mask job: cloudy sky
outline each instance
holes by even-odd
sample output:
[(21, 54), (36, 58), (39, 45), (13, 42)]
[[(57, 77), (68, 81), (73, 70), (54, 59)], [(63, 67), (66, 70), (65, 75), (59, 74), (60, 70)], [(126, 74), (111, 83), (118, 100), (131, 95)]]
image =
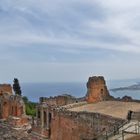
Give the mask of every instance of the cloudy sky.
[(109, 79), (119, 79), (140, 78), (140, 0), (70, 0), (0, 0), (0, 82), (12, 81), (15, 76), (23, 82), (45, 82), (60, 81), (60, 82), (67, 81), (86, 81), (90, 75), (102, 75)]

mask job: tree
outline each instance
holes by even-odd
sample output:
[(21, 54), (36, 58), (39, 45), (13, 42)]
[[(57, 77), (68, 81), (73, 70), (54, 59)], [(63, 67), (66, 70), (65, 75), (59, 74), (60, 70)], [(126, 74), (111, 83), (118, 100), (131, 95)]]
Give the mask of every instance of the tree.
[(14, 84), (13, 85), (13, 89), (16, 95), (20, 95), (21, 97), (21, 91), (18, 79), (16, 78), (14, 78), (14, 82), (13, 80)]
[(25, 104), (29, 102), (28, 98), (26, 97), (28, 96), (23, 96), (22, 98)]
[(28, 97), (24, 96), (22, 98), (25, 104), (25, 106), (26, 114), (34, 117), (35, 115), (36, 117), (36, 107), (37, 103), (29, 101)]

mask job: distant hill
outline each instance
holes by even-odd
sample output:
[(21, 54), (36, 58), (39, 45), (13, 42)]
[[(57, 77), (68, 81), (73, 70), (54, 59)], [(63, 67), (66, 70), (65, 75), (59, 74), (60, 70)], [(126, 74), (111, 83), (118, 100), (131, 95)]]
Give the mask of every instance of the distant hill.
[(116, 91), (129, 90), (140, 90), (140, 82), (137, 82), (136, 84), (129, 86), (116, 88), (110, 89), (112, 91)]

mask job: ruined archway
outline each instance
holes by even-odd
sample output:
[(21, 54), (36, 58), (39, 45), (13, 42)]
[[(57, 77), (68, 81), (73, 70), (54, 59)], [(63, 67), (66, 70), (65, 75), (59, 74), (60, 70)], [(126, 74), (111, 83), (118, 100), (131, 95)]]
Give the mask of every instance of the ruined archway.
[(37, 116), (39, 120), (41, 118), (41, 114), (39, 109), (37, 112)]
[(52, 117), (52, 115), (49, 111), (49, 125), (50, 125)]
[(24, 113), (23, 108), (23, 106), (21, 106), (20, 109), (20, 115), (19, 113), (20, 116)]
[(17, 116), (17, 106), (15, 106), (15, 109), (14, 116)]
[(45, 110), (44, 113), (44, 123), (46, 126), (47, 120), (47, 118), (45, 117), (47, 117), (46, 112)]
[(5, 119), (8, 118), (9, 114), (9, 109), (8, 102), (4, 102), (3, 104), (2, 117), (3, 118)]
[(0, 103), (0, 119), (2, 119), (2, 107)]

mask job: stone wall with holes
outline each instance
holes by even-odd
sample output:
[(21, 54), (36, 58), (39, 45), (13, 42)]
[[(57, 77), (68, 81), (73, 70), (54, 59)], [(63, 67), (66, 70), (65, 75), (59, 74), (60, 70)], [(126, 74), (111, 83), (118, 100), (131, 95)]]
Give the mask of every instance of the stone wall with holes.
[(15, 95), (10, 95), (7, 93), (3, 93), (5, 94), (0, 95), (0, 108), (1, 112), (0, 117), (2, 119), (6, 119), (10, 116), (15, 116), (19, 117), (23, 115), (24, 113), (25, 115), (25, 106), (21, 96)]
[(17, 95), (13, 95), (12, 90), (12, 86), (8, 84), (0, 84), (0, 119), (4, 119), (8, 121), (11, 125), (16, 126), (20, 126), (28, 123), (28, 119), (26, 115), (25, 114), (25, 105), (23, 101), (21, 96)]
[(0, 119), (5, 119), (11, 126), (15, 127), (19, 127), (24, 125), (28, 125), (28, 118), (25, 113), (25, 105), (23, 101), (21, 96), (17, 95), (15, 95), (7, 93), (4, 93), (0, 95)]
[(40, 103), (47, 103), (49, 105), (57, 105), (61, 106), (73, 103), (80, 102), (81, 100), (69, 95), (58, 95), (60, 96), (51, 97), (47, 98), (45, 97), (40, 97)]
[(124, 122), (125, 120), (120, 119), (109, 116), (103, 114), (86, 112), (72, 112), (63, 107), (59, 106), (50, 106), (44, 103), (45, 104), (40, 104), (37, 108), (37, 119), (33, 125), (33, 132), (39, 135), (43, 136), (52, 140), (65, 140), (67, 137), (67, 140), (75, 140), (92, 139), (102, 132), (108, 131), (118, 125), (118, 126)]
[(109, 92), (107, 88), (105, 80), (103, 76), (92, 76), (94, 77), (89, 77), (89, 79), (87, 83), (87, 91), (86, 100), (88, 103), (92, 103), (106, 100), (110, 100), (114, 98), (110, 96), (109, 93)]

